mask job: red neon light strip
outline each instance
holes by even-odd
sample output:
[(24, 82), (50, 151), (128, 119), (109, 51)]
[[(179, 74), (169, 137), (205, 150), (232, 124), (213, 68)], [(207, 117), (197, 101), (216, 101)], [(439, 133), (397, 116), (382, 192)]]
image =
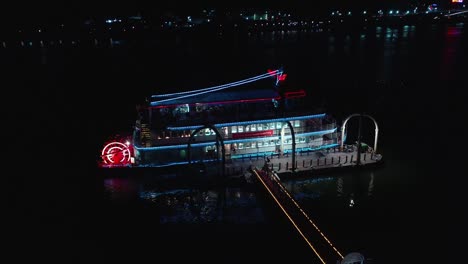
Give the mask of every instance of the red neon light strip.
[(263, 130), (263, 131), (245, 132), (237, 133), (233, 133), (232, 136), (233, 139), (248, 138), (253, 137), (272, 136), (273, 136), (273, 130)]
[[(188, 104), (191, 106), (198, 104), (221, 104), (236, 103), (240, 103), (253, 102), (270, 100), (274, 99), (276, 100), (280, 100), (281, 98), (279, 95), (278, 97), (271, 98), (267, 98), (247, 99), (236, 100), (226, 101), (211, 102), (205, 103), (194, 103)], [(184, 103), (181, 103), (179, 104), (164, 105), (158, 106), (151, 106), (148, 108), (166, 108), (174, 106), (184, 105)]]
[(272, 76), (278, 75), (277, 74), (277, 72), (276, 74), (277, 70), (273, 70), (269, 69), (266, 71)]
[(285, 92), (285, 98), (295, 98), (302, 97), (306, 96), (306, 92), (303, 90), (298, 90), (300, 91)]

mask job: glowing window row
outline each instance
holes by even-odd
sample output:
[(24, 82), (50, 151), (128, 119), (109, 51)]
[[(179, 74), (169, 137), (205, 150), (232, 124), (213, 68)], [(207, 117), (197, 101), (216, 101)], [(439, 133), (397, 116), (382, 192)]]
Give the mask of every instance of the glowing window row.
[[(236, 143), (232, 143), (230, 148), (239, 149), (239, 150), (243, 149), (258, 148), (276, 146), (280, 146), (281, 144), (280, 140), (271, 140), (267, 141), (252, 142)], [(306, 137), (299, 137), (296, 142), (297, 143), (306, 143)], [(211, 146), (206, 146), (206, 151), (213, 150), (217, 149), (215, 145)], [(284, 144), (292, 144), (292, 140), (291, 138), (283, 140)]]

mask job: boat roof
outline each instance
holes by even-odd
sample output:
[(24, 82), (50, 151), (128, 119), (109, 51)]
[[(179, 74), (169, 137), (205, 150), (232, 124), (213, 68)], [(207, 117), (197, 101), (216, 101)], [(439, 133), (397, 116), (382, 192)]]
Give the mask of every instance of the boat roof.
[(216, 88), (211, 88), (201, 89), (170, 94), (154, 95), (151, 98), (150, 107), (166, 107), (187, 104), (191, 105), (198, 104), (217, 104), (222, 103), (245, 102), (265, 100), (279, 99), (280, 96), (276, 86), (274, 84), (274, 79), (266, 79), (261, 82), (253, 82), (237, 86)]

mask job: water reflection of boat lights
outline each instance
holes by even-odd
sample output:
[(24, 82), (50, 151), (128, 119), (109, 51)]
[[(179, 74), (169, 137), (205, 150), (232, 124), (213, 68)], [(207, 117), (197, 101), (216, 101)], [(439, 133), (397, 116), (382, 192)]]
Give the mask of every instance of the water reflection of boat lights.
[(316, 183), (324, 181), (330, 181), (334, 179), (333, 177), (325, 177), (321, 178), (316, 178), (312, 179), (300, 180), (292, 181), (297, 184), (301, 184)]
[(318, 184), (322, 182), (329, 182), (335, 179), (332, 177), (322, 177), (324, 178), (319, 178), (300, 180), (287, 181), (283, 186), (289, 186), (287, 187), (290, 191), (291, 189), (294, 194), (295, 192), (294, 197), (299, 200), (303, 198), (307, 198), (314, 199), (320, 198), (321, 194), (321, 193), (317, 192), (311, 193), (306, 193), (299, 191), (293, 191), (299, 189), (299, 190), (306, 189), (316, 184)]
[(341, 177), (339, 177), (337, 181), (337, 192), (339, 197), (343, 195), (343, 178)]
[(110, 178), (112, 179), (105, 179), (104, 182), (104, 187), (107, 191), (114, 192), (129, 192), (133, 190), (134, 188), (133, 184), (128, 180), (126, 179), (114, 179)]
[(371, 196), (373, 192), (374, 186), (374, 174), (375, 173), (371, 172), (370, 177), (371, 178), (369, 183), (368, 190), (368, 196)]
[(175, 189), (177, 190), (163, 191), (165, 192), (151, 191), (141, 191), (139, 194), (140, 198), (142, 199), (146, 199), (151, 200), (156, 198), (160, 196), (167, 195), (178, 195), (190, 193), (190, 191), (186, 189)]

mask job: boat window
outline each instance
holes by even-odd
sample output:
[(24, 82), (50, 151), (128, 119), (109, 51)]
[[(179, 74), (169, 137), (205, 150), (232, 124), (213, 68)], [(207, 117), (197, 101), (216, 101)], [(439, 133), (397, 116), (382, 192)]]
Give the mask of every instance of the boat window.
[(237, 133), (237, 126), (232, 126), (231, 129), (231, 133)]
[(273, 122), (271, 123), (269, 123), (269, 128), (271, 129), (275, 129), (275, 123)]
[(259, 131), (263, 130), (263, 125), (262, 124), (258, 124), (257, 129)]
[(276, 122), (276, 127), (277, 129), (281, 129), (282, 127), (282, 123), (280, 122)]
[(243, 149), (244, 148), (244, 144), (243, 143), (239, 143), (238, 148), (239, 149)]
[(228, 134), (228, 127), (222, 127), (221, 130), (222, 131), (224, 136), (228, 136), (229, 132)]
[(244, 129), (243, 130), (243, 126), (238, 126), (238, 132), (241, 133), (242, 133)]
[(245, 126), (245, 131), (248, 132), (250, 131), (250, 125), (246, 125), (248, 126)]
[(195, 107), (197, 113), (198, 112), (202, 112), (204, 108), (205, 107), (201, 104), (197, 103)]
[(186, 113), (190, 112), (190, 108), (188, 104), (183, 104), (185, 105), (180, 105), (178, 106), (174, 109), (175, 113)]
[(205, 135), (207, 136), (211, 134), (211, 129), (205, 129)]
[(300, 121), (299, 120), (295, 120), (294, 123), (294, 127), (300, 127)]
[(233, 149), (234, 153), (237, 148), (237, 143), (232, 143), (230, 148), (231, 148), (232, 151)]
[(249, 127), (251, 127), (251, 131), (256, 131), (257, 130), (256, 127), (258, 125), (255, 124), (253, 124)]

